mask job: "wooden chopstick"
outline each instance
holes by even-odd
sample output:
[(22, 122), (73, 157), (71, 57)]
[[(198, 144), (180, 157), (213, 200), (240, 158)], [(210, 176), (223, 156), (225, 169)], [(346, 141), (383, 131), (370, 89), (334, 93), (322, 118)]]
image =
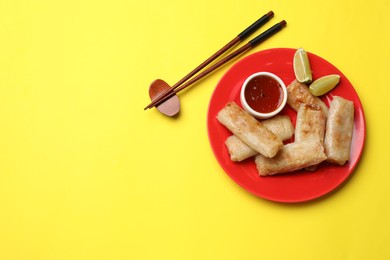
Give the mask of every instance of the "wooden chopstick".
[(166, 91), (157, 98), (151, 102), (148, 106), (143, 109), (145, 110), (153, 107), (162, 99), (166, 100), (165, 97), (173, 92), (177, 88), (197, 73), (206, 66), (232, 47), (245, 39), (272, 18), (274, 14), (273, 11), (271, 11), (264, 15), (243, 31), (223, 47), (215, 53), (184, 77), (168, 90)]
[(242, 32), (239, 34), (227, 44), (214, 54), (197, 67), (182, 79), (173, 86), (171, 87), (174, 89), (176, 88), (186, 81), (202, 69), (221, 55), (228, 50), (238, 43), (244, 40), (248, 37), (255, 31), (258, 29), (272, 18), (274, 14), (273, 11), (271, 11), (264, 15)]
[(182, 85), (170, 91), (165, 95), (161, 98), (158, 98), (147, 107), (145, 109), (153, 107), (158, 106), (173, 96), (180, 91), (199, 80), (221, 66), (237, 56), (251, 49), (276, 33), (286, 26), (286, 22), (287, 21), (283, 20), (276, 24), (244, 45), (240, 48), (235, 51), (210, 67)]

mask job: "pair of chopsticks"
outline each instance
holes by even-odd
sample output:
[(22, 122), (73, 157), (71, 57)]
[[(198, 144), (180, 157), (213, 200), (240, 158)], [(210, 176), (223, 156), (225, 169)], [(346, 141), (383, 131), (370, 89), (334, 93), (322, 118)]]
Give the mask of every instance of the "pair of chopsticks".
[(279, 31), (286, 26), (286, 21), (284, 20), (281, 21), (251, 40), (246, 44), (229, 55), (214, 64), (207, 69), (200, 73), (194, 78), (190, 79), (193, 76), (217, 58), (235, 45), (241, 42), (249, 36), (272, 18), (274, 14), (273, 11), (271, 11), (264, 15), (251, 25), (239, 34), (232, 40), (218, 51), (202, 63), (183, 78), (168, 90), (166, 91), (144, 108), (144, 110), (159, 106), (160, 105), (180, 91), (184, 89), (207, 75), (232, 59), (241, 54), (251, 49), (270, 37)]

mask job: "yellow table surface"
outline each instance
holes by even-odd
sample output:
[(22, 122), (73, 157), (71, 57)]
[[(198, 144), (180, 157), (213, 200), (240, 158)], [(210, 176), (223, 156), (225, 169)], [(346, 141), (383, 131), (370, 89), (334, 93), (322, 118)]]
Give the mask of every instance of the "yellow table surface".
[[(0, 3), (0, 259), (232, 259), (390, 259), (389, 235), (390, 231), (389, 103), (390, 47), (390, 0), (358, 1), (307, 1), (201, 0), (189, 2), (173, 0), (157, 1), (15, 0)], [(209, 100), (216, 84), (231, 65), (225, 66), (193, 88), (180, 94), (182, 109), (179, 118), (167, 118), (155, 110), (142, 110), (149, 103), (148, 86), (154, 79), (161, 78), (173, 84), (262, 15), (272, 9), (276, 15), (265, 28), (283, 19), (289, 23), (285, 29), (249, 53), (276, 47), (303, 48), (324, 58), (340, 69), (354, 85), (364, 107), (367, 133), (363, 156), (351, 179), (340, 189), (323, 199), (301, 204), (284, 204), (271, 202), (248, 193), (227, 176), (214, 157), (208, 141), (206, 119)]]

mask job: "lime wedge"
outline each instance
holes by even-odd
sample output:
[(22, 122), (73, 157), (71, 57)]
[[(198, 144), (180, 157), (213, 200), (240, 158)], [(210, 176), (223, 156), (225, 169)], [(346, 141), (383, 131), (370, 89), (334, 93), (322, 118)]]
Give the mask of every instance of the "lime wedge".
[(310, 66), (310, 64), (306, 51), (302, 48), (298, 48), (294, 55), (293, 64), (293, 65), (295, 76), (298, 81), (302, 83), (311, 83), (312, 81), (312, 74)]
[(330, 75), (324, 76), (316, 80), (312, 83), (310, 84), (309, 89), (312, 94), (316, 96), (320, 96), (323, 95), (331, 90), (338, 84), (340, 80), (340, 76), (336, 74), (334, 74)]

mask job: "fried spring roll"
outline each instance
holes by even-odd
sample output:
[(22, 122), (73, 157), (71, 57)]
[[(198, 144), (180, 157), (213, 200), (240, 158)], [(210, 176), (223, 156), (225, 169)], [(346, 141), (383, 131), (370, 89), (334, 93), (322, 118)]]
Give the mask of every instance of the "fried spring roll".
[[(278, 115), (270, 119), (265, 120), (261, 122), (261, 123), (277, 136), (281, 138), (283, 142), (287, 140), (293, 136), (294, 132), (294, 128), (291, 121), (289, 116), (282, 115)], [(251, 148), (237, 137), (233, 135), (228, 137), (225, 143), (229, 153), (232, 161), (242, 161), (257, 154), (259, 154)]]
[(326, 131), (324, 143), (326, 154), (329, 162), (341, 165), (344, 165), (347, 160), (349, 160), (350, 155), (350, 151), (353, 133), (354, 121), (354, 106), (353, 102), (345, 99), (341, 97), (335, 96), (331, 102), (329, 112), (328, 118), (326, 126)]
[(258, 172), (260, 176), (264, 176), (277, 174), (290, 172), (311, 166), (317, 165), (323, 161), (327, 158), (324, 152), (323, 146), (319, 140), (314, 138), (313, 138), (302, 141), (290, 143), (285, 145), (282, 149), (275, 157), (271, 158), (267, 158), (259, 154), (255, 157), (255, 161)]
[(254, 150), (234, 135), (231, 135), (226, 139), (225, 144), (228, 150), (230, 157), (231, 161), (237, 161), (239, 162), (258, 154), (258, 152)]
[(274, 134), (262, 124), (247, 112), (239, 107), (235, 102), (230, 102), (217, 114), (217, 119), (235, 135), (253, 149), (259, 153), (265, 156), (270, 158), (274, 157), (283, 146), (282, 140)]
[(280, 137), (283, 141), (285, 141), (289, 139), (293, 136), (294, 132), (294, 127), (289, 116), (285, 115), (278, 115), (263, 121), (261, 123), (272, 132), (276, 135)]
[(328, 108), (324, 102), (322, 100), (315, 96), (310, 93), (309, 89), (306, 84), (301, 83), (296, 80), (295, 80), (287, 86), (288, 97), (287, 102), (295, 111), (299, 110), (301, 104), (316, 105), (320, 106), (324, 113), (327, 118), (328, 112)]
[[(315, 138), (319, 140), (323, 144), (325, 132), (326, 122), (326, 118), (324, 113), (318, 105), (313, 105), (301, 104), (299, 109), (297, 113), (295, 133), (295, 141), (299, 142), (311, 138)], [(317, 165), (313, 165), (304, 169), (310, 171), (314, 171), (317, 169)]]
[(318, 105), (311, 105), (301, 104), (300, 108), (298, 109), (296, 121), (295, 132), (295, 141), (302, 141), (311, 138), (318, 138), (323, 144), (324, 139), (326, 123), (326, 118), (323, 112)]

